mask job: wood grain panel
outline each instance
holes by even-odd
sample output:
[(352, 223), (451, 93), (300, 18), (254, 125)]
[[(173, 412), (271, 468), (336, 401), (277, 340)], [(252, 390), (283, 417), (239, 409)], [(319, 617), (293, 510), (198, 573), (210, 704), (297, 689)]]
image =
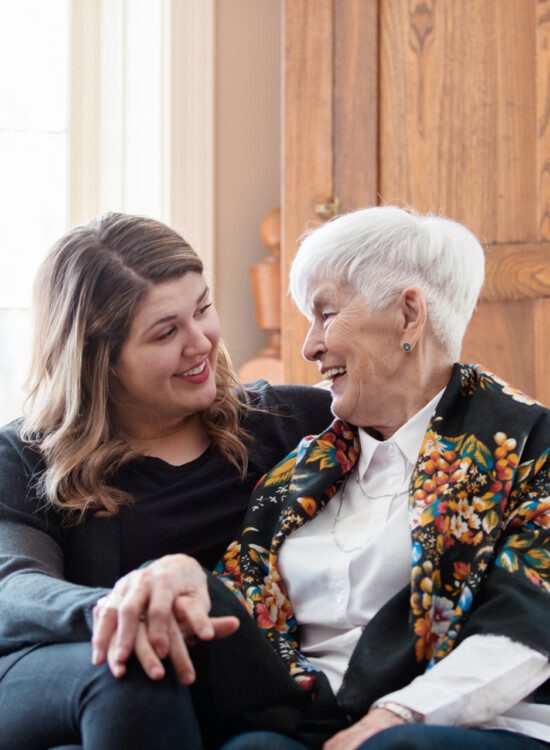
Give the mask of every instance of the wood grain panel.
[(335, 139), (334, 150), (335, 192), (339, 199), (342, 212), (376, 204), (378, 185), (378, 0), (346, 0), (335, 4), (335, 59), (334, 63)]
[[(296, 238), (316, 220), (312, 203), (337, 193), (344, 210), (375, 202), (377, 180), (380, 202), (408, 204), (420, 210), (443, 213), (468, 225), (488, 248), (487, 281), (482, 300), (469, 327), (463, 349), (464, 359), (481, 363), (534, 396), (550, 404), (550, 70), (550, 0), (309, 0), (285, 0), (286, 24), (283, 260), (285, 277), (296, 248)], [(288, 382), (314, 382), (317, 370), (302, 365), (298, 353), (306, 327), (285, 296), (283, 314), (283, 352)]]
[(505, 303), (482, 303), (478, 306), (473, 320), (467, 332), (462, 350), (461, 357), (463, 361), (480, 364), (520, 389), (531, 395), (538, 395), (535, 371), (535, 336), (534, 323), (536, 308), (540, 303), (532, 299)]
[(550, 408), (550, 299), (544, 299), (536, 302), (534, 309), (534, 357), (535, 389), (533, 392), (538, 400)]
[(537, 120), (537, 212), (538, 240), (550, 240), (550, 0), (539, 0), (536, 6), (536, 82)]
[(534, 198), (536, 155), (535, 45), (534, 0), (385, 0), (381, 3), (380, 38), (380, 191), (383, 202), (407, 203), (420, 210), (442, 212), (466, 224), (487, 243), (537, 240), (536, 202)]
[[(542, 241), (550, 241), (550, 0), (540, 0), (536, 5), (536, 39), (537, 153), (537, 203), (538, 239)], [(534, 392), (539, 400), (550, 407), (550, 300), (545, 298), (536, 303), (534, 321), (535, 371), (536, 388)]]
[(305, 229), (320, 223), (312, 208), (316, 201), (324, 201), (334, 193), (333, 173), (334, 141), (333, 108), (333, 61), (334, 55), (333, 32), (333, 0), (289, 0), (285, 3), (284, 34), (283, 152), (282, 241), (282, 355), (286, 383), (311, 383), (319, 380), (318, 367), (304, 361), (301, 356), (301, 348), (307, 329), (307, 322), (293, 305), (286, 291), (288, 274), (298, 241)]
[(482, 294), (482, 300), (492, 302), (533, 298), (550, 297), (550, 243), (533, 243), (514, 245), (497, 245), (488, 248), (486, 252), (486, 276), (484, 288)]

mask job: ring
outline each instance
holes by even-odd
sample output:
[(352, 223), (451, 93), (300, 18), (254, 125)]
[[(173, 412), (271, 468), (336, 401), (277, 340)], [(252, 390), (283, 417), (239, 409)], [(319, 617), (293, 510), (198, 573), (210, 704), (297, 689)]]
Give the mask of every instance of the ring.
[(114, 591), (102, 597), (98, 600), (97, 605), (112, 609), (118, 610), (118, 608), (123, 598), (121, 595)]

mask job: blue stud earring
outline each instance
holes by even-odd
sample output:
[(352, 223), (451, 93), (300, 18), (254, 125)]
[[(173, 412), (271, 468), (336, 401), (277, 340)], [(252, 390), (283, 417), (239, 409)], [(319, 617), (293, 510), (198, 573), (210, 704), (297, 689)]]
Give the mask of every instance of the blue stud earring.
[(403, 342), (403, 347), (404, 351), (408, 352), (411, 351), (412, 347), (410, 343), (406, 342), (404, 344)]

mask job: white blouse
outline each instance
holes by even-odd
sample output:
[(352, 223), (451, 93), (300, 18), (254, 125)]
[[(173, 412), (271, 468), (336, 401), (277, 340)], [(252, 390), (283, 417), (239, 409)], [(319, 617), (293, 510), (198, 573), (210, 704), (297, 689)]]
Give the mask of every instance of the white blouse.
[[(357, 471), (314, 519), (290, 534), (280, 549), (279, 565), (300, 629), (301, 650), (311, 662), (324, 671), (335, 693), (340, 687), (353, 650), (365, 626), (396, 593), (409, 583), (412, 552), (408, 513), (408, 486), (428, 423), (441, 397), (441, 392), (386, 441), (378, 441), (363, 430), (359, 430), (361, 450)], [(403, 689), (384, 696), (424, 715), (427, 723), (507, 729), (550, 742), (550, 707), (522, 701), (550, 676), (549, 660), (538, 652), (501, 636), (477, 635), (466, 639), (443, 660)]]

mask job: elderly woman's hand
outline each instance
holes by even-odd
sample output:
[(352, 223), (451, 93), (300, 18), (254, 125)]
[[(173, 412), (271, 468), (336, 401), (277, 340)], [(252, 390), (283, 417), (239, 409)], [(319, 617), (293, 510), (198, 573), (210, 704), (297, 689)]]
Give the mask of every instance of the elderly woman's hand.
[[(196, 675), (186, 644), (185, 637), (175, 616), (170, 615), (169, 632), (170, 643), (168, 656), (178, 680), (183, 684), (188, 685), (194, 682)], [(161, 680), (165, 675), (165, 668), (152, 646), (149, 640), (146, 623), (141, 620), (138, 625), (134, 647), (136, 657), (147, 675), (153, 680)], [(107, 662), (112, 673), (117, 677), (122, 677), (126, 671), (126, 663), (118, 661), (116, 639), (114, 634), (107, 652)], [(224, 637), (233, 633), (238, 625), (236, 618), (219, 618), (214, 628), (216, 638)], [(197, 640), (193, 636), (192, 641)]]
[(323, 750), (355, 750), (364, 742), (372, 736), (384, 729), (405, 723), (401, 718), (383, 708), (373, 708), (359, 721), (347, 729), (341, 731), (335, 735), (323, 745)]
[(102, 664), (108, 656), (109, 665), (115, 677), (124, 674), (126, 661), (134, 650), (146, 672), (154, 679), (162, 677), (164, 673), (160, 660), (170, 656), (178, 675), (186, 685), (194, 680), (194, 671), (184, 641), (208, 640), (228, 636), (238, 628), (238, 620), (234, 617), (209, 617), (210, 604), (205, 573), (194, 558), (179, 554), (165, 556), (145, 568), (133, 571), (119, 580), (111, 593), (98, 602), (94, 609), (93, 648), (93, 664)]
[[(185, 644), (184, 638), (179, 629), (177, 621), (171, 614), (169, 626), (170, 645), (169, 650), (169, 657), (178, 680), (184, 684), (191, 684), (195, 678), (195, 672)], [(161, 680), (165, 674), (165, 669), (149, 640), (146, 622), (140, 621), (138, 625), (134, 646), (135, 655), (147, 675), (153, 680)], [(112, 638), (107, 651), (107, 662), (113, 675), (121, 678), (126, 672), (126, 663), (118, 660), (116, 633)]]

